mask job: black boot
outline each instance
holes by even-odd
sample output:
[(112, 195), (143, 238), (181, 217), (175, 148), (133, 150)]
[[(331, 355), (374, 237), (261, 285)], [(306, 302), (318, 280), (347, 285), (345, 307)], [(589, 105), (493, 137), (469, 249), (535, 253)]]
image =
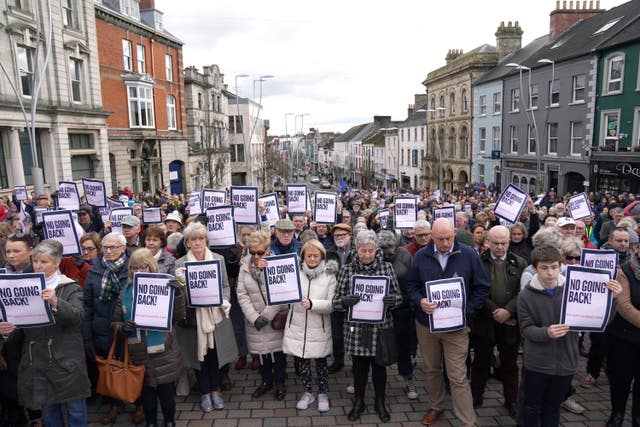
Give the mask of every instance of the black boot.
[(348, 420), (351, 421), (355, 421), (359, 419), (362, 413), (366, 410), (366, 406), (362, 397), (356, 397), (354, 400), (353, 406), (351, 410), (348, 415)]
[(390, 420), (390, 415), (385, 406), (385, 401), (384, 397), (376, 397), (375, 399), (375, 403), (374, 408), (380, 419), (384, 424)]
[(624, 418), (624, 414), (616, 413), (612, 413), (608, 420), (606, 424), (606, 427), (622, 427)]
[(167, 421), (164, 423), (164, 427), (175, 427), (175, 422), (173, 421)]

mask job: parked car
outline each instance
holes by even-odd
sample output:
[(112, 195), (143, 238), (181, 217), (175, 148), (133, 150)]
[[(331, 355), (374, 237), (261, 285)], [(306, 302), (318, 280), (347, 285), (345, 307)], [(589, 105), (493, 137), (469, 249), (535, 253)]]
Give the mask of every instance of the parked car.
[(306, 176), (306, 172), (305, 171), (301, 169), (301, 170), (298, 171), (298, 175), (301, 177), (305, 177)]
[(331, 184), (328, 181), (324, 180), (321, 182), (321, 186), (323, 189), (327, 189), (331, 188)]
[(320, 182), (320, 181), (319, 177), (315, 176), (313, 177), (311, 177), (310, 182), (316, 184)]

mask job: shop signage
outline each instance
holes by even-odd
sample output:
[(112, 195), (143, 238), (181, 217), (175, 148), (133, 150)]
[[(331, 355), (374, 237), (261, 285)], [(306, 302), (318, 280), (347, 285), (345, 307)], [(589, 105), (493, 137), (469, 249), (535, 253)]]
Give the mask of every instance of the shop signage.
[(637, 177), (640, 178), (640, 168), (636, 167), (633, 166), (627, 163), (621, 163), (616, 166), (616, 170), (620, 171), (621, 174), (626, 175), (632, 175)]

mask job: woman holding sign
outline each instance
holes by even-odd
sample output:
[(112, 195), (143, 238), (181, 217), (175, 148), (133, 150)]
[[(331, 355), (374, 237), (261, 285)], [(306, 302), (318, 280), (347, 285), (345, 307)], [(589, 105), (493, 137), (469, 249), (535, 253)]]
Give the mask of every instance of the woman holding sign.
[(345, 265), (338, 275), (336, 293), (333, 300), (333, 306), (335, 311), (347, 311), (361, 301), (370, 302), (380, 295), (379, 286), (365, 286), (363, 291), (353, 291), (353, 276), (386, 277), (389, 281), (387, 290), (382, 298), (382, 319), (377, 322), (367, 322), (345, 318), (345, 351), (352, 355), (353, 365), (353, 378), (355, 390), (354, 404), (348, 415), (350, 421), (358, 420), (366, 408), (364, 397), (369, 369), (372, 368), (372, 377), (375, 393), (375, 410), (382, 422), (389, 422), (390, 416), (385, 406), (386, 372), (385, 366), (376, 362), (376, 354), (385, 343), (380, 342), (382, 330), (393, 330), (393, 318), (388, 311), (402, 303), (402, 297), (396, 275), (392, 264), (384, 261), (382, 252), (378, 249), (376, 234), (369, 229), (358, 233), (355, 239), (356, 255), (351, 263)]

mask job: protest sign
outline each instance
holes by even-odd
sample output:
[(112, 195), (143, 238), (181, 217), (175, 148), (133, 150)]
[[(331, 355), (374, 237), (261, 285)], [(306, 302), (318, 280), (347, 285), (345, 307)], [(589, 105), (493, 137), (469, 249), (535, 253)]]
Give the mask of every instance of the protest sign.
[(389, 210), (387, 209), (383, 209), (378, 212), (380, 225), (381, 229), (387, 229), (388, 225), (389, 214)]
[(534, 206), (539, 206), (544, 198), (545, 196), (545, 194), (539, 194), (537, 197), (535, 203), (534, 201)]
[(522, 211), (526, 205), (528, 199), (528, 195), (520, 189), (512, 184), (509, 184), (500, 196), (494, 208), (495, 215), (511, 223), (514, 223), (518, 221)]
[(567, 204), (567, 208), (571, 217), (575, 220), (583, 219), (594, 215), (592, 210), (588, 199), (586, 193), (583, 192), (570, 198)]
[(456, 211), (454, 206), (447, 206), (440, 208), (434, 208), (433, 212), (434, 220), (441, 218), (445, 218), (451, 223), (453, 228), (457, 228), (456, 225)]
[(259, 220), (258, 215), (258, 187), (240, 186), (236, 187), (232, 186), (230, 191), (231, 195), (231, 200), (234, 207), (234, 217), (236, 224), (246, 224), (253, 225), (258, 224)]
[(43, 212), (44, 236), (47, 239), (53, 239), (59, 241), (63, 246), (63, 256), (81, 255), (79, 240), (73, 218), (70, 211), (50, 211), (48, 212)]
[(5, 268), (0, 268), (0, 274), (5, 274), (7, 273), (7, 269)]
[(222, 190), (208, 189), (203, 189), (201, 196), (201, 210), (204, 212), (207, 208), (221, 206), (225, 205), (226, 201), (226, 191)]
[(394, 216), (393, 214), (396, 229), (413, 229), (414, 224), (417, 219), (417, 207), (418, 201), (416, 197), (399, 196), (394, 198)]
[(508, 228), (512, 225), (514, 224), (510, 222), (505, 220), (502, 218), (498, 218), (500, 225), (504, 226)]
[(466, 318), (465, 314), (466, 306), (466, 294), (464, 285), (464, 281), (462, 277), (455, 277), (451, 278), (425, 282), (427, 299), (431, 302), (438, 304), (432, 315), (429, 315), (429, 324), (430, 332), (434, 333), (454, 331), (462, 329), (466, 326)]
[(271, 227), (275, 226), (276, 222), (280, 219), (280, 213), (279, 209), (278, 200), (276, 193), (269, 193), (259, 197), (259, 200), (263, 201), (265, 210), (265, 214), (268, 222)]
[(45, 288), (45, 279), (43, 273), (28, 273), (24, 274), (0, 274), (0, 307), (4, 321), (12, 324), (19, 328), (25, 328), (52, 325), (56, 322), (49, 304), (42, 299), (42, 292)]
[(146, 225), (151, 224), (158, 224), (162, 223), (162, 217), (161, 208), (157, 207), (148, 208), (142, 209), (142, 223)]
[(188, 202), (189, 216), (193, 216), (198, 215), (202, 213), (201, 194), (200, 192), (191, 192), (188, 197)]
[(207, 227), (209, 238), (209, 246), (218, 248), (232, 246), (237, 243), (236, 234), (236, 229), (234, 219), (234, 212), (235, 208), (232, 206), (224, 205), (222, 206), (206, 208), (207, 223)]
[(264, 270), (267, 299), (267, 305), (278, 305), (299, 302), (302, 300), (302, 293), (298, 261), (298, 257), (295, 253), (293, 254), (278, 255), (266, 257), (268, 264)]
[(43, 212), (52, 211), (53, 209), (46, 207), (39, 206), (35, 206), (33, 209), (35, 216), (36, 220), (36, 224), (41, 224), (43, 220), (43, 215), (42, 217)]
[(190, 307), (210, 307), (221, 306), (223, 299), (223, 294), (221, 266), (220, 260), (208, 260), (206, 261), (197, 261), (185, 262), (185, 271), (187, 298), (187, 302)]
[(113, 208), (110, 213), (109, 218), (110, 223), (111, 221), (111, 232), (117, 232), (122, 233), (121, 221), (124, 216), (133, 215), (133, 209), (129, 207), (122, 207), (120, 208)]
[(103, 181), (86, 178), (82, 178), (82, 182), (84, 193), (85, 198), (87, 203), (92, 206), (101, 207), (107, 207), (107, 195), (105, 183)]
[(304, 214), (307, 209), (307, 202), (306, 198), (307, 190), (307, 186), (303, 184), (301, 185), (288, 184), (286, 189), (287, 201), (287, 211), (289, 215), (296, 214)]
[(618, 253), (614, 250), (608, 250), (602, 249), (598, 250), (594, 249), (582, 249), (581, 254), (580, 265), (585, 267), (605, 270), (610, 271), (611, 277), (615, 279), (617, 275), (618, 259)]
[(612, 292), (606, 288), (606, 284), (611, 278), (611, 274), (608, 270), (604, 270), (572, 265), (566, 269), (566, 280), (563, 289), (563, 296), (560, 323), (569, 325), (572, 331), (604, 332), (611, 312), (612, 302)]
[(174, 297), (174, 289), (167, 284), (174, 277), (170, 275), (159, 273), (143, 273), (135, 272), (133, 280), (133, 305), (132, 309), (131, 320), (136, 323), (138, 328), (144, 330), (152, 330), (168, 332), (171, 331)]
[(314, 221), (319, 224), (335, 224), (337, 221), (337, 195), (333, 193), (318, 191), (315, 193), (314, 214)]
[(125, 194), (121, 194), (118, 200), (124, 204), (122, 205), (127, 205), (129, 201), (129, 197)]
[(388, 294), (390, 279), (386, 276), (377, 276), (353, 275), (351, 281), (351, 294), (360, 296), (360, 301), (349, 309), (348, 318), (349, 322), (364, 323), (383, 323), (385, 320), (386, 312), (382, 298)]
[(80, 199), (76, 183), (67, 181), (60, 181), (59, 186), (57, 197), (57, 207), (61, 209), (68, 210), (78, 210), (80, 206)]
[(27, 200), (29, 197), (27, 191), (26, 186), (14, 186), (14, 190), (16, 199), (19, 201)]

